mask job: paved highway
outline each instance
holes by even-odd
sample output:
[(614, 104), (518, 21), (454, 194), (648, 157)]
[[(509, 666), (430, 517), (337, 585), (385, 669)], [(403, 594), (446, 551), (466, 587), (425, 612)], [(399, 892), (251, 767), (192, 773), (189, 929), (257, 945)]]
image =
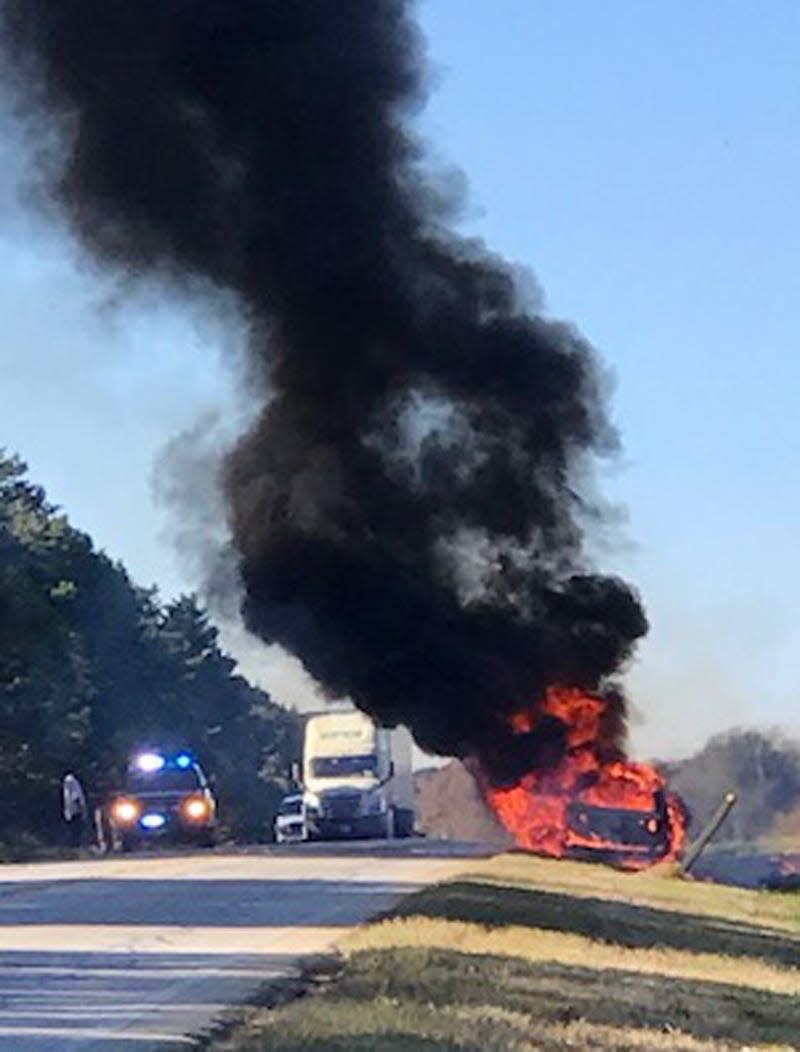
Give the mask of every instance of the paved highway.
[(295, 974), (301, 956), (330, 950), (345, 929), (388, 907), (405, 893), (455, 873), (481, 850), (475, 846), (411, 841), (392, 844), (301, 845), (291, 848), (170, 856), (150, 856), (0, 867), (0, 1052), (148, 1052), (192, 1047), (187, 1034), (203, 1029), (230, 1004), (246, 1001), (265, 981)]

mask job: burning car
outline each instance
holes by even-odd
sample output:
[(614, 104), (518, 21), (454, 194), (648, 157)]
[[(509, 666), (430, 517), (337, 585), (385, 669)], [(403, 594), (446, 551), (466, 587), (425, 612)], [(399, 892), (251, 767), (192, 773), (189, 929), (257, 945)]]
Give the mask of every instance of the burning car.
[[(575, 688), (551, 688), (542, 706), (550, 719), (557, 720), (562, 736), (560, 753), (555, 763), (528, 771), (510, 785), (483, 784), (486, 800), (522, 850), (555, 857), (603, 861), (629, 868), (641, 868), (662, 860), (676, 859), (685, 840), (686, 816), (680, 799), (668, 790), (662, 776), (654, 766), (627, 760), (607, 734), (609, 700), (602, 695)], [(513, 723), (521, 737), (535, 729), (535, 720), (522, 712)]]
[(649, 809), (607, 806), (575, 800), (566, 805), (566, 820), (565, 851), (568, 857), (583, 860), (651, 864), (664, 858), (670, 853), (671, 835), (668, 804), (664, 790), (658, 789), (653, 794), (652, 805)]

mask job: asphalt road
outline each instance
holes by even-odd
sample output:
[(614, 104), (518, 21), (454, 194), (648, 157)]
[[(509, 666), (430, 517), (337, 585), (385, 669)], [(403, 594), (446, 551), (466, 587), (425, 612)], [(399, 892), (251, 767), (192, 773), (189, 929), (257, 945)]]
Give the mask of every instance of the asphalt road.
[(301, 956), (329, 951), (347, 928), (386, 908), (407, 892), (459, 871), (467, 859), (483, 853), (479, 846), (409, 840), (392, 844), (300, 845), (290, 848), (185, 855), (136, 857), (0, 867), (0, 1052), (148, 1052), (192, 1047), (188, 1034), (202, 1030), (229, 1005), (246, 1001), (266, 981), (296, 974)]

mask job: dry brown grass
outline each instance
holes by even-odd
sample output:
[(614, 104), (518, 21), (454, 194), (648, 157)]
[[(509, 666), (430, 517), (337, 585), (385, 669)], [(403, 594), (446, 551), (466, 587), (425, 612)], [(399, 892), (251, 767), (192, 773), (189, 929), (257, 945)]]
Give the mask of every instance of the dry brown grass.
[(274, 1011), (256, 1012), (246, 1025), (213, 1046), (214, 1052), (580, 1052), (735, 1052), (787, 1052), (800, 1049), (800, 897), (740, 891), (681, 881), (667, 871), (632, 875), (583, 864), (505, 856), (480, 867), (474, 875), (425, 890), (403, 902), (394, 914), (351, 933), (343, 940), (341, 969), (309, 996)]
[(384, 950), (400, 948), (438, 948), (467, 954), (518, 957), (526, 960), (555, 963), (598, 970), (614, 970), (676, 978), (740, 985), (753, 989), (800, 996), (800, 968), (774, 966), (758, 959), (745, 961), (712, 953), (695, 953), (662, 948), (636, 949), (598, 942), (579, 935), (513, 926), (497, 928), (453, 921), (414, 917), (393, 919), (356, 929), (341, 942), (340, 947), (347, 956), (365, 950)]
[(609, 867), (540, 858), (522, 854), (506, 854), (490, 860), (474, 871), (475, 879), (497, 882), (505, 886), (515, 885), (631, 904), (671, 910), (753, 924), (763, 928), (773, 928), (800, 935), (800, 894), (775, 894), (680, 878), (677, 865), (657, 866), (639, 873), (627, 873)]

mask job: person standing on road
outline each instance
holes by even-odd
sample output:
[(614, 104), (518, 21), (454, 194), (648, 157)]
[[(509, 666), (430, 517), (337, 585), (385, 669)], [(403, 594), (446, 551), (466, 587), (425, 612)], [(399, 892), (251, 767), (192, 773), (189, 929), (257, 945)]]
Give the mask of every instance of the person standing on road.
[(62, 782), (62, 811), (64, 820), (67, 825), (69, 844), (76, 848), (82, 846), (87, 818), (87, 802), (84, 790), (78, 778), (71, 772), (65, 775)]

